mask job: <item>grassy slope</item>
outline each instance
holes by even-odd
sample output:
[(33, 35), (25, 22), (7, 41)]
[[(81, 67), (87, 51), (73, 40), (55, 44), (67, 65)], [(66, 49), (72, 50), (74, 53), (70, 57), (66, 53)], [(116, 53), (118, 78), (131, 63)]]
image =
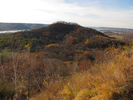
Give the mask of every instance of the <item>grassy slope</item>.
[[(114, 58), (108, 62), (97, 64), (92, 65), (89, 70), (85, 72), (76, 73), (70, 77), (67, 78), (63, 80), (61, 79), (58, 81), (49, 83), (46, 89), (41, 93), (29, 99), (32, 100), (77, 100), (133, 100), (133, 56), (131, 55), (133, 52), (133, 46), (128, 47), (126, 46), (124, 51), (123, 51), (119, 49), (115, 49), (112, 51), (111, 52), (113, 56), (114, 54)], [(45, 82), (43, 83), (47, 85), (47, 82)]]

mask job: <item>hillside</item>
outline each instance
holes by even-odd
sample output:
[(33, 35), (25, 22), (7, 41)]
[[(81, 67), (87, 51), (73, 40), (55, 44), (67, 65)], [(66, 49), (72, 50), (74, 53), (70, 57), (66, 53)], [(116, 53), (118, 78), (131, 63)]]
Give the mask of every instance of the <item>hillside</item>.
[(26, 31), (18, 32), (0, 37), (0, 99), (5, 100), (16, 98), (19, 100), (23, 100), (27, 99), (36, 100), (36, 99), (43, 100), (80, 100), (86, 100), (90, 99), (95, 100), (98, 98), (98, 100), (109, 100), (118, 96), (115, 100), (123, 98), (128, 98), (128, 96), (132, 97), (132, 74), (130, 70), (132, 70), (132, 43), (125, 42), (108, 36), (94, 29), (90, 28), (85, 28), (75, 23), (60, 22), (56, 22), (46, 27)]
[[(101, 61), (98, 63), (90, 63), (90, 61), (85, 61), (78, 67), (82, 66), (82, 68), (89, 68), (85, 70), (80, 72), (77, 72), (68, 77), (64, 79), (63, 80), (61, 76), (57, 81), (51, 81), (47, 83), (47, 81), (44, 81), (44, 85), (45, 84), (47, 88), (43, 90), (43, 92), (37, 94), (30, 98), (30, 100), (77, 100), (133, 100), (133, 54), (132, 56), (133, 50), (133, 45), (128, 46), (123, 47), (128, 49), (122, 50), (120, 48), (112, 50), (110, 52), (111, 55), (105, 54), (104, 56), (100, 56)], [(103, 60), (104, 57), (107, 57), (108, 55), (109, 59), (107, 58)]]
[(11, 30), (21, 30), (26, 29), (24, 30), (29, 29), (36, 29), (42, 27), (47, 26), (47, 24), (33, 24), (19, 23), (0, 23), (0, 31)]
[[(40, 29), (34, 29), (29, 31), (17, 32), (9, 35), (3, 36), (5, 37), (0, 37), (0, 46), (3, 50), (5, 47), (11, 49), (23, 50), (26, 44), (31, 43), (30, 51), (32, 52), (39, 51), (43, 51), (41, 50), (48, 52), (47, 57), (51, 58), (55, 58), (69, 61), (74, 60), (75, 56), (76, 53), (79, 56), (83, 54), (83, 55), (83, 56), (77, 59), (82, 60), (82, 58), (86, 59), (90, 58), (91, 60), (95, 59), (94, 51), (95, 52), (97, 52), (97, 50), (103, 50), (111, 46), (112, 46), (115, 48), (119, 46), (120, 45), (124, 45), (124, 42), (117, 40), (106, 35), (94, 29), (90, 28), (85, 28), (77, 24), (73, 23), (61, 22), (56, 22), (58, 23), (54, 23), (46, 27), (38, 28)], [(85, 51), (91, 53), (85, 55), (84, 54)]]

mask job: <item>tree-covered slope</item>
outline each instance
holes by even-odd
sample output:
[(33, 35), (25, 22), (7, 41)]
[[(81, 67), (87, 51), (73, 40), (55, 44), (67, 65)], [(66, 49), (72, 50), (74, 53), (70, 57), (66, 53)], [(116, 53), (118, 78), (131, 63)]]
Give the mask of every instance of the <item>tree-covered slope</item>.
[[(75, 23), (60, 22), (56, 22), (46, 27), (38, 28), (40, 29), (35, 29), (27, 31), (18, 32), (8, 35), (1, 37), (0, 38), (0, 46), (3, 50), (5, 47), (11, 49), (16, 49), (23, 50), (26, 44), (27, 45), (29, 42), (31, 45), (31, 49), (30, 47), (31, 52), (40, 51), (44, 51), (49, 52), (48, 57), (56, 58), (64, 60), (73, 60), (75, 54), (79, 54), (79, 55), (84, 53), (84, 51), (88, 51), (91, 52), (93, 48), (94, 50), (98, 49), (103, 50), (108, 47), (113, 46), (113, 47), (117, 47), (123, 43), (114, 39), (115, 38), (111, 38), (104, 34), (94, 29), (90, 28), (85, 28)], [(88, 55), (89, 57), (91, 56), (89, 55)], [(92, 56), (91, 58), (93, 58)]]

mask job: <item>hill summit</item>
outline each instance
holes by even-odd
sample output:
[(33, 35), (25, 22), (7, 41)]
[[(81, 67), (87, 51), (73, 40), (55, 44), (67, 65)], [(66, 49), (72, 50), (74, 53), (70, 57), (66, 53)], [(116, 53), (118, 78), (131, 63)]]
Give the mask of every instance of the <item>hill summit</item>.
[[(0, 47), (3, 48), (7, 47), (9, 48), (23, 50), (26, 44), (27, 45), (28, 43), (32, 44), (30, 50), (31, 52), (40, 51), (44, 51), (49, 52), (47, 56), (49, 57), (56, 58), (64, 60), (73, 60), (75, 53), (81, 54), (85, 51), (89, 51), (90, 53), (93, 49), (93, 51), (97, 49), (103, 50), (108, 47), (111, 46), (117, 47), (120, 43), (120, 42), (94, 29), (90, 28), (86, 28), (79, 25), (75, 23), (61, 22), (57, 22), (45, 27), (44, 27), (37, 29), (30, 30), (28, 31), (18, 32), (5, 36), (0, 39), (2, 39), (0, 45), (1, 43)], [(4, 40), (4, 45), (3, 43)]]

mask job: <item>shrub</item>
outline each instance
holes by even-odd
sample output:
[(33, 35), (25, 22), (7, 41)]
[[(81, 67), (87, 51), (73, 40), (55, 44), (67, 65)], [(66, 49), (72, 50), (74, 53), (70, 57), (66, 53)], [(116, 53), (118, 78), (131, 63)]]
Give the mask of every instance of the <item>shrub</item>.
[(14, 86), (12, 86), (12, 83), (8, 83), (7, 81), (0, 80), (0, 100), (3, 99), (1, 100), (6, 100), (13, 97), (15, 93)]

